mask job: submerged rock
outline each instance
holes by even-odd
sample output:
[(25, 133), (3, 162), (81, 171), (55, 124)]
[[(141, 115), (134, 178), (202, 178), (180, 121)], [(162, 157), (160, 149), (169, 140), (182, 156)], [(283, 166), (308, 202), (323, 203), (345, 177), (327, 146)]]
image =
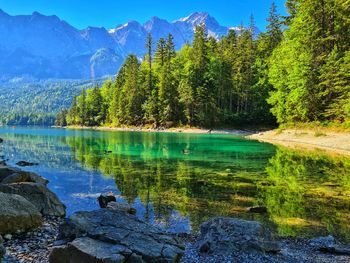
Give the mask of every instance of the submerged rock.
[(270, 236), (259, 222), (230, 218), (219, 217), (209, 220), (201, 225), (201, 232), (197, 242), (197, 246), (200, 253), (205, 253), (221, 255), (228, 255), (234, 252), (245, 251), (271, 252), (275, 253), (280, 251), (281, 249), (278, 243), (271, 240)]
[(36, 207), (26, 199), (21, 196), (13, 194), (8, 194), (0, 192), (0, 234), (13, 233), (18, 232), (22, 232), (38, 227), (42, 222), (42, 217)]
[(1, 138), (0, 139), (0, 143), (3, 143), (4, 140)]
[(15, 164), (22, 167), (29, 166), (33, 166), (38, 165), (38, 163), (34, 163), (25, 161), (20, 161)]
[(65, 216), (65, 211), (66, 207), (58, 198), (54, 193), (49, 190), (46, 186), (39, 183), (23, 182), (25, 183), (16, 183), (12, 184), (0, 185), (0, 192), (19, 195), (23, 197), (33, 204), (42, 215), (57, 216), (61, 217)]
[(120, 210), (101, 209), (96, 211), (88, 212), (78, 212), (74, 214), (61, 226), (58, 238), (67, 241), (66, 245), (53, 248), (50, 258), (50, 263), (77, 262), (155, 262), (179, 262), (184, 253), (184, 247), (177, 238), (167, 234), (156, 227), (139, 220), (134, 216)]
[(248, 212), (253, 213), (267, 213), (267, 208), (263, 206), (253, 206), (255, 207), (251, 207), (247, 209)]

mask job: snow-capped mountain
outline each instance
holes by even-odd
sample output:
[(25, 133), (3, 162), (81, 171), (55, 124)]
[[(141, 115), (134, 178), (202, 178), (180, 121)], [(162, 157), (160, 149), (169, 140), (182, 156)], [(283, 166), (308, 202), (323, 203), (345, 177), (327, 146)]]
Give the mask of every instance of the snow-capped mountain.
[(201, 12), (197, 12), (192, 14), (187, 17), (180, 19), (174, 22), (175, 27), (181, 32), (181, 34), (187, 38), (187, 40), (191, 40), (193, 39), (194, 31), (193, 29), (197, 26), (204, 23), (206, 26), (208, 33), (208, 35), (214, 37), (218, 39), (223, 36), (227, 34), (229, 30), (229, 27), (225, 27), (220, 25), (215, 18), (211, 17), (208, 13)]
[(91, 27), (81, 30), (77, 29), (55, 16), (46, 16), (36, 12), (30, 15), (11, 16), (0, 9), (0, 79), (23, 76), (41, 78), (68, 78), (79, 79), (94, 78), (116, 74), (125, 57), (131, 53), (135, 54), (141, 59), (145, 51), (145, 44), (148, 33), (152, 33), (154, 44), (162, 37), (166, 38), (169, 33), (173, 35), (176, 48), (180, 49), (185, 43), (191, 43), (194, 35), (194, 28), (203, 22), (207, 27), (208, 34), (218, 39), (227, 33), (230, 27), (221, 26), (216, 20), (207, 13), (194, 13), (184, 18), (171, 22), (157, 17), (153, 17), (143, 25), (136, 21), (131, 21), (108, 30), (104, 28)]

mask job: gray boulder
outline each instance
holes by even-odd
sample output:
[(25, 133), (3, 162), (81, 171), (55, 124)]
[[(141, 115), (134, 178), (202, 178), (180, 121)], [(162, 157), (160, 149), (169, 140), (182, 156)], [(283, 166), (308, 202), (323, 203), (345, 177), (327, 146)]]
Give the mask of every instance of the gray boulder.
[(271, 252), (275, 253), (281, 251), (279, 244), (276, 242), (272, 241), (270, 236), (259, 222), (230, 218), (219, 217), (209, 220), (201, 225), (201, 232), (197, 242), (197, 245), (200, 253), (205, 253), (223, 255), (227, 255), (232, 253), (241, 251), (248, 252), (252, 251), (259, 252)]
[[(102, 209), (90, 212), (78, 212), (74, 214), (61, 226), (58, 238), (67, 241), (66, 246), (54, 247), (50, 256), (50, 263), (63, 263), (68, 262), (72, 263), (85, 262), (150, 262), (154, 263), (163, 262), (179, 262), (184, 253), (184, 246), (174, 237), (165, 233), (156, 227), (152, 226), (121, 210)], [(84, 261), (80, 260), (84, 257)]]
[(22, 196), (12, 194), (8, 194), (0, 192), (0, 234), (13, 233), (18, 232), (22, 232), (38, 227), (42, 222), (42, 217), (41, 215), (35, 206)]
[(78, 238), (64, 247), (55, 248), (50, 255), (50, 263), (69, 262), (82, 262), (86, 263), (109, 262), (121, 263), (126, 262), (126, 256), (133, 253), (127, 247), (120, 245), (116, 245), (100, 241), (86, 237)]
[(22, 171), (22, 170), (4, 165), (0, 165), (0, 183), (2, 184), (6, 184), (24, 182), (30, 182), (39, 183), (44, 185), (48, 185), (48, 180), (34, 173)]
[(135, 215), (137, 211), (136, 210), (136, 209), (127, 204), (120, 203), (116, 202), (109, 202), (106, 208), (112, 210), (121, 210), (125, 212), (130, 214)]
[(6, 184), (0, 185), (0, 192), (11, 194), (15, 194), (19, 195), (23, 197), (33, 204), (42, 215), (58, 216), (63, 217), (65, 216), (65, 211), (66, 207), (58, 198), (55, 194), (48, 189), (45, 185), (38, 183), (25, 182), (23, 183)]

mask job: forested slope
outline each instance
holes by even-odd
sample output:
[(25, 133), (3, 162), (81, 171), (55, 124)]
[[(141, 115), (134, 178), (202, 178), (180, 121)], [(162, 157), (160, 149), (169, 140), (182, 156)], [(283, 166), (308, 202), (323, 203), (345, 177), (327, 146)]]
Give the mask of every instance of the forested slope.
[[(1, 103), (0, 112), (0, 123), (11, 125), (50, 125), (54, 124), (55, 115), (62, 109), (70, 106), (73, 98), (79, 94), (83, 88), (92, 87), (94, 84), (90, 81), (54, 80), (47, 80), (43, 81), (33, 81), (23, 84), (23, 82), (17, 83), (4, 83), (0, 84), (0, 99)], [(100, 83), (100, 81), (95, 83)]]
[(175, 52), (172, 36), (158, 41), (156, 50), (152, 49), (153, 45), (151, 33), (148, 37), (146, 53), (141, 63), (134, 55), (129, 55), (115, 80), (106, 82), (101, 89), (97, 87), (83, 92), (74, 101), (69, 111), (61, 113), (57, 124), (93, 126), (102, 125), (140, 125), (151, 124), (156, 127), (165, 126), (186, 125), (208, 127), (253, 124), (258, 125), (276, 123), (286, 125), (301, 123), (315, 123), (348, 127), (350, 118), (350, 0), (286, 0), (286, 6), (290, 15), (283, 17), (279, 16), (274, 3), (271, 8), (266, 32), (258, 36), (254, 35), (254, 20), (252, 16), (249, 28), (241, 27), (238, 34), (232, 30), (224, 37), (218, 41), (208, 35), (204, 24), (197, 26), (192, 45), (185, 45), (179, 52)]

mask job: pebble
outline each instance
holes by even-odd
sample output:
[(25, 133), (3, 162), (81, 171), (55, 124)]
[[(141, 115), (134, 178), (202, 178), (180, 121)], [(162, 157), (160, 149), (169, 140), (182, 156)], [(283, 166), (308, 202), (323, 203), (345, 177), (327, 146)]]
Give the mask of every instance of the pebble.
[(263, 263), (308, 263), (350, 263), (350, 256), (341, 256), (332, 254), (322, 253), (309, 244), (311, 242), (307, 239), (299, 238), (279, 238), (281, 245), (284, 249), (279, 253), (275, 254), (266, 253), (266, 254), (250, 252), (241, 252), (233, 253), (229, 256), (213, 255), (198, 252), (195, 241), (187, 242), (185, 254), (180, 263), (203, 263), (201, 262), (210, 263)]
[(4, 244), (6, 248), (7, 252), (4, 259), (3, 259), (2, 263), (42, 263), (48, 263), (48, 257), (53, 243), (57, 236), (58, 232), (59, 225), (63, 222), (64, 219), (56, 217), (45, 217), (44, 222), (42, 227), (34, 231), (28, 232), (24, 234), (6, 235), (4, 236), (5, 240)]
[(4, 239), (9, 240), (13, 239), (12, 238), (12, 235), (10, 234), (6, 234), (4, 237)]

